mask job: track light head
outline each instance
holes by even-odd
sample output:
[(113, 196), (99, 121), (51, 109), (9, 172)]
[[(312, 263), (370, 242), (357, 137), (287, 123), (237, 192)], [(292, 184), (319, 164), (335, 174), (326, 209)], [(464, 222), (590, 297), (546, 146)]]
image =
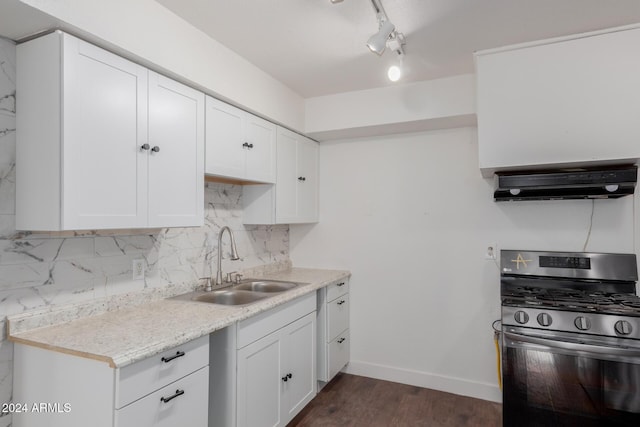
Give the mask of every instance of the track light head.
[(395, 25), (388, 20), (386, 20), (381, 22), (380, 26), (379, 31), (368, 39), (367, 43), (367, 47), (373, 52), (381, 56), (386, 47), (387, 42), (391, 34), (395, 31)]

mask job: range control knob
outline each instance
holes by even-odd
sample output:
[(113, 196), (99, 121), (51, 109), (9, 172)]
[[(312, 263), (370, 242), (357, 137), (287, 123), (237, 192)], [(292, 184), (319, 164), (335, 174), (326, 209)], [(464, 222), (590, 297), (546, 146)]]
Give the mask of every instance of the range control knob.
[(529, 316), (526, 312), (522, 311), (516, 311), (514, 314), (514, 319), (517, 323), (522, 324), (526, 324), (529, 320)]
[(620, 320), (615, 323), (614, 328), (617, 334), (622, 335), (630, 335), (633, 329), (630, 323), (629, 322), (624, 320)]
[(541, 313), (537, 315), (537, 320), (540, 325), (546, 327), (551, 325), (552, 324), (552, 320), (551, 316), (547, 313)]
[(584, 331), (588, 330), (591, 328), (591, 324), (589, 319), (585, 317), (581, 316), (579, 316), (575, 318), (574, 323), (577, 329)]

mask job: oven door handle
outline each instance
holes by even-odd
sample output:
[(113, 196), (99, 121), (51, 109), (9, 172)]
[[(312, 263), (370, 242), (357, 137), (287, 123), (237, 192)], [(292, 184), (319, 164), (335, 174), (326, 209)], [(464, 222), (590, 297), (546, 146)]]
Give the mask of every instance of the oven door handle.
[[(503, 331), (505, 339), (509, 339), (515, 342), (527, 344), (545, 347), (551, 349), (557, 349), (574, 354), (583, 355), (587, 354), (600, 355), (608, 359), (613, 358), (640, 358), (640, 348), (631, 348), (609, 344), (604, 345), (592, 344), (588, 344), (583, 342), (569, 341), (565, 339), (561, 340), (545, 337), (544, 338)], [(640, 360), (636, 360), (637, 364)]]

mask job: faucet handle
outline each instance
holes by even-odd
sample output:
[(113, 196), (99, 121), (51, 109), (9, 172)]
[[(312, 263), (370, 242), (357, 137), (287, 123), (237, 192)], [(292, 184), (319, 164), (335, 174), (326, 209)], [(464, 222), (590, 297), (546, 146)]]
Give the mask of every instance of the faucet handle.
[(226, 275), (225, 283), (231, 283), (232, 281), (232, 275), (238, 273), (235, 271), (231, 272), (228, 272)]
[(198, 279), (201, 280), (206, 280), (205, 291), (210, 292), (208, 291), (212, 291), (212, 282), (211, 277), (202, 277)]
[(243, 274), (239, 273), (236, 273), (235, 278), (235, 283), (238, 284), (240, 283), (243, 277)]

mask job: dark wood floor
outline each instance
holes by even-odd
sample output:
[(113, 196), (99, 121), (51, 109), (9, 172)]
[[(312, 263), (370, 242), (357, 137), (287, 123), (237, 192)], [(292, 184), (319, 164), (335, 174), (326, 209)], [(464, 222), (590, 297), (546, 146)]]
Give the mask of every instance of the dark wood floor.
[(318, 393), (312, 402), (308, 405), (289, 423), (287, 427), (327, 426), (358, 426), (379, 427), (396, 426), (462, 427), (469, 426), (490, 427), (501, 426), (501, 408), (500, 404), (423, 388), (358, 376), (340, 373)]

